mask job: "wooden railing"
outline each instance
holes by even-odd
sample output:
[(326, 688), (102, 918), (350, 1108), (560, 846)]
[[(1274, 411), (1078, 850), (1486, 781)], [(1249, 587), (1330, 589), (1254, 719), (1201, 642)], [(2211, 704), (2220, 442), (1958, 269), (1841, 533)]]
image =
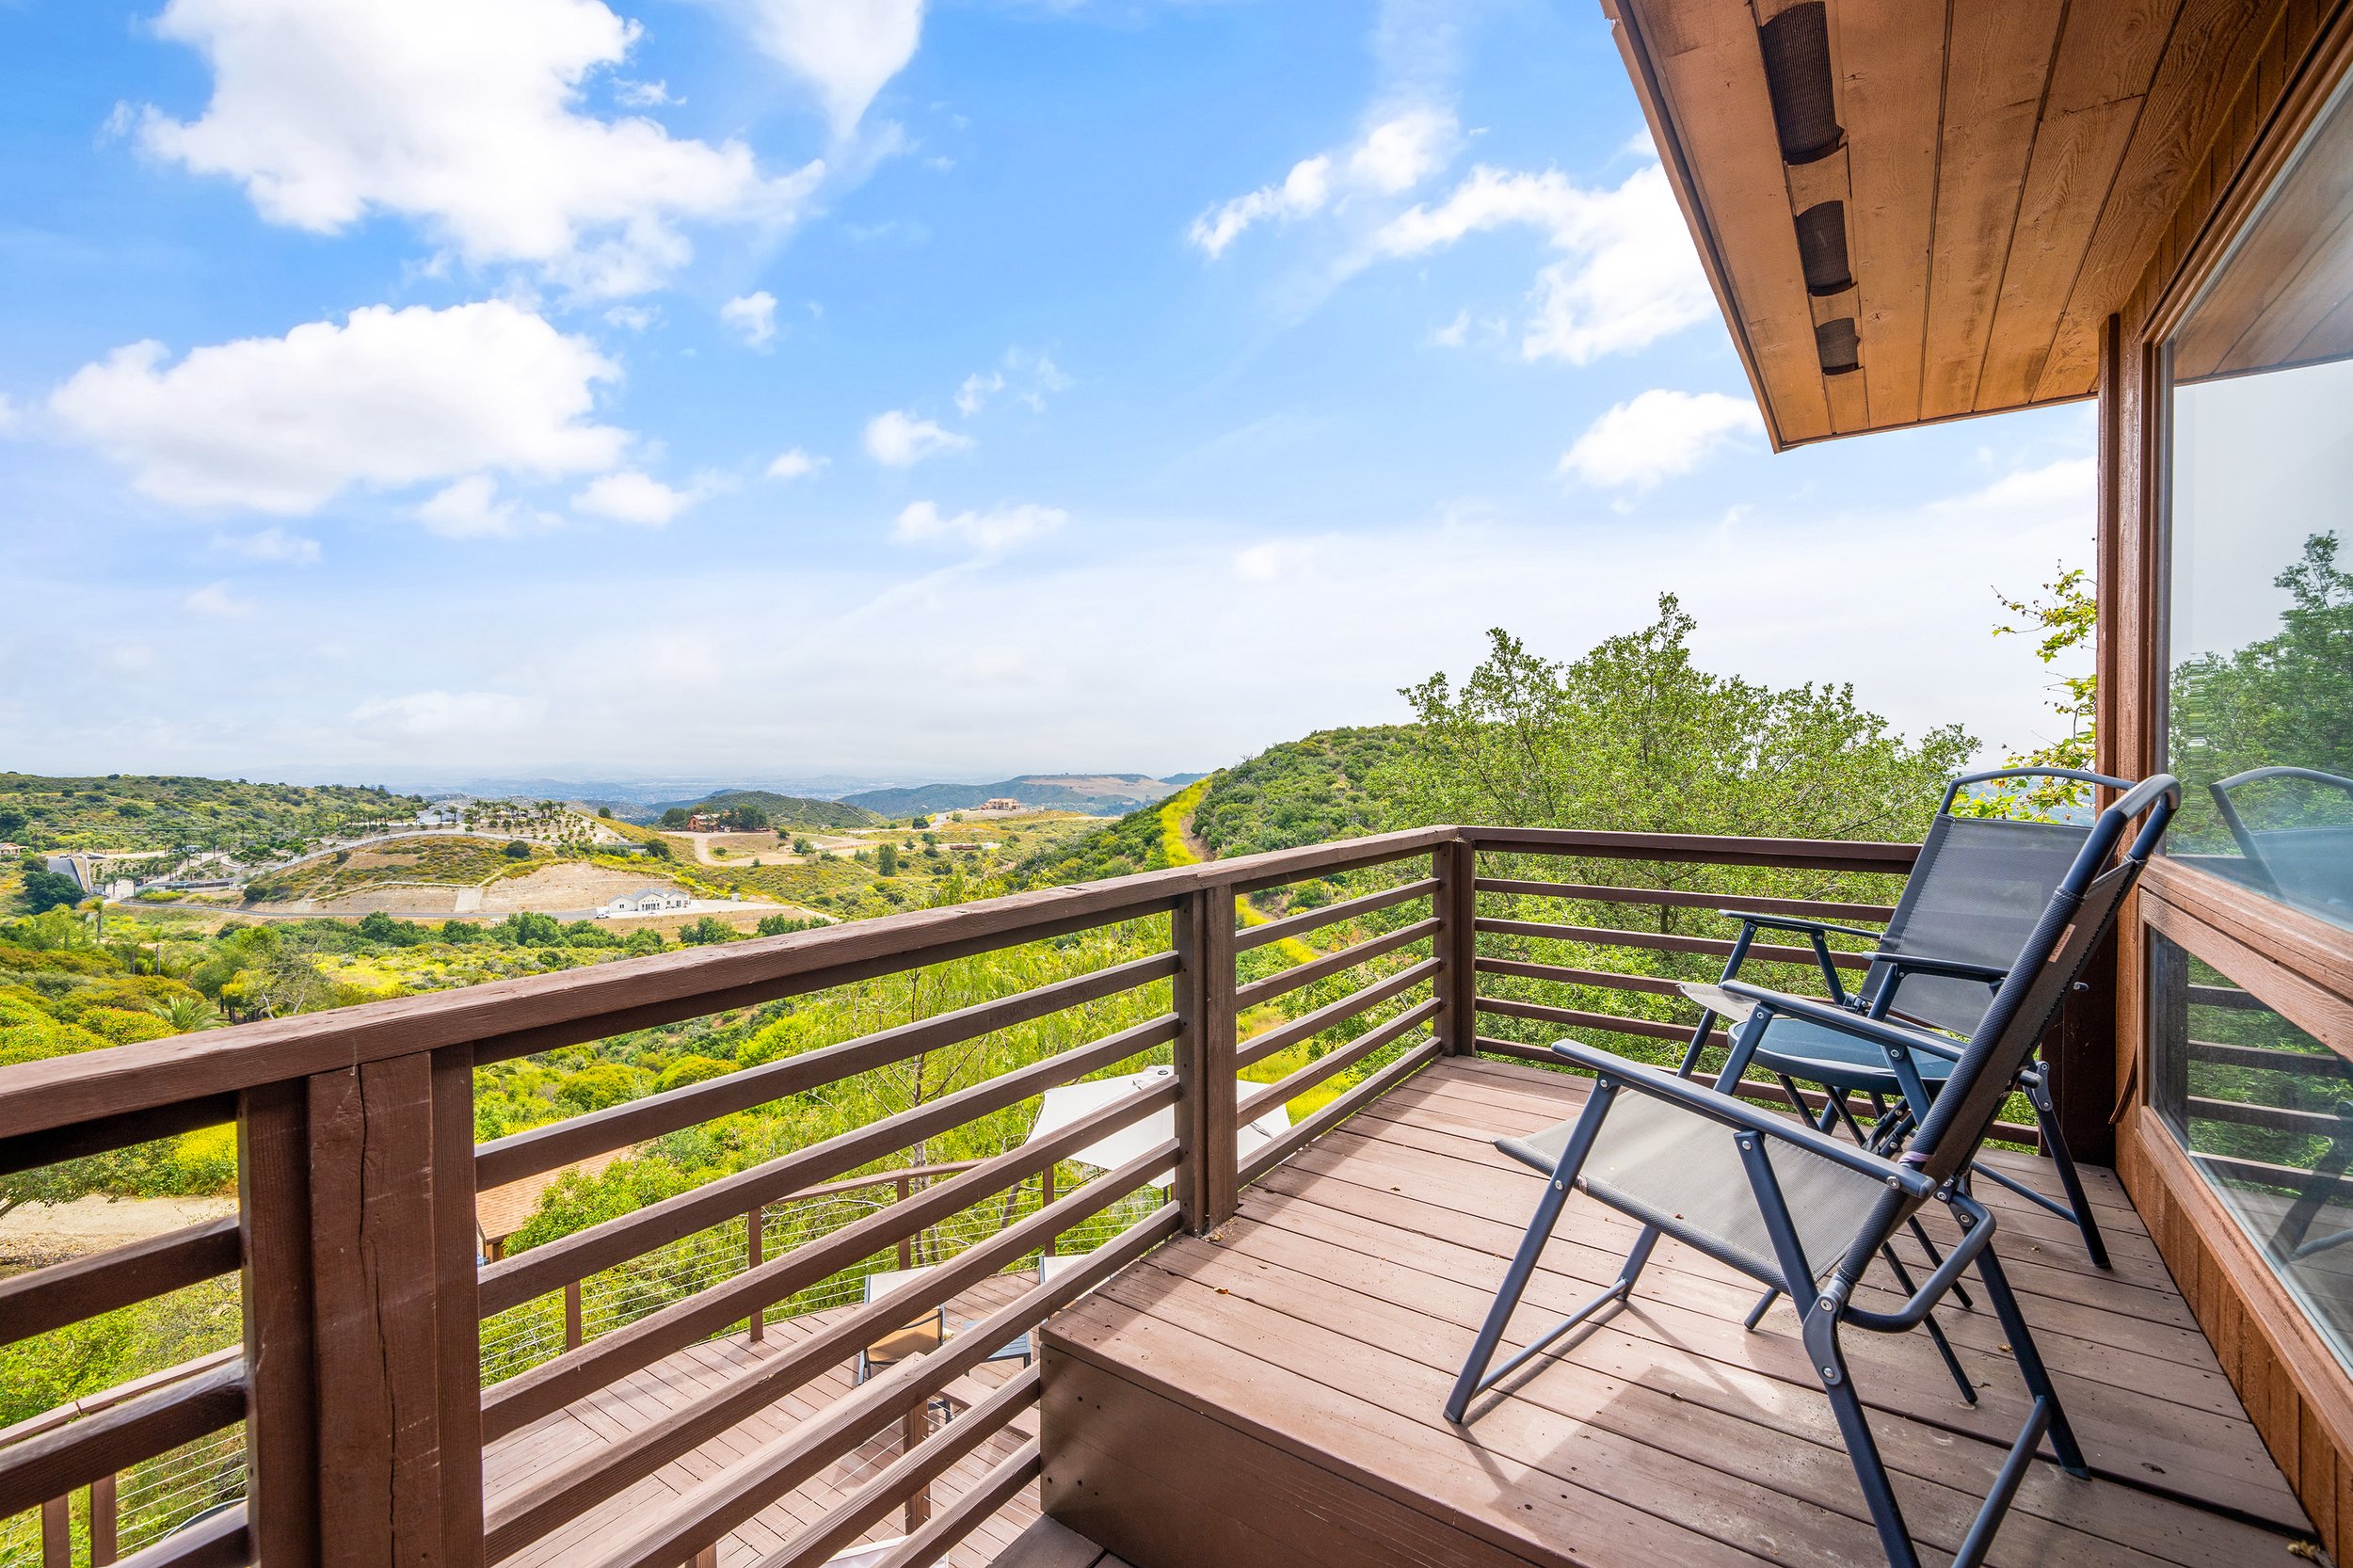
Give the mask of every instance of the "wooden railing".
[[(893, 1563), (928, 1562), (1035, 1477), (1042, 1461), (1031, 1438), (933, 1512), (933, 1488), (1038, 1400), (1033, 1368), (984, 1389), (965, 1374), (1180, 1227), (1205, 1233), (1234, 1216), (1241, 1188), (1446, 1052), (1549, 1061), (1540, 1043), (1569, 1029), (1673, 1055), (1697, 1016), (1673, 991), (1731, 951), (1720, 907), (1870, 920), (1892, 896), (1913, 846), (1433, 826), (167, 1039), (0, 1069), (0, 1171), (16, 1172), (230, 1121), (239, 1128), (238, 1215), (0, 1282), (0, 1343), (13, 1343), (231, 1273), (243, 1276), (243, 1350), (186, 1377), (0, 1439), (0, 1517), (46, 1509), (187, 1442), (244, 1424), (244, 1501), (138, 1550), (137, 1563), (497, 1563), (845, 1365), (879, 1337), (1096, 1225), (1099, 1244), (928, 1352), (893, 1364), (666, 1504), (635, 1509), (568, 1559), (601, 1568), (682, 1568), (770, 1504), (894, 1429), (906, 1432), (899, 1457), (846, 1489), (770, 1563), (820, 1563), (903, 1508), (918, 1525)], [(1127, 944), (1102, 967), (478, 1145), (472, 1136), (473, 1071), (486, 1064), (1112, 927)], [(478, 1264), (474, 1193), (1047, 1020), (1080, 1025), (1109, 1007), (1121, 1021), (1082, 1040), (541, 1245)], [(533, 1469), (485, 1509), (484, 1477), (526, 1426), (715, 1336), (760, 1335), (780, 1304), (906, 1254), (913, 1238), (987, 1203), (1001, 1216), (888, 1298), (838, 1307), (731, 1379), (615, 1441)], [(1176, 1072), (1045, 1138), (1003, 1138), (977, 1158), (908, 1169), (929, 1140), (1014, 1118), (1048, 1088), (1162, 1061)], [(632, 1319), (587, 1331), (581, 1283), (729, 1225), (726, 1270)], [(561, 1296), (564, 1348), (484, 1386), (483, 1321)], [(877, 1192), (867, 1212), (779, 1251), (764, 1248), (763, 1213), (852, 1188)], [(1174, 1133), (1117, 1169), (1073, 1181), (1071, 1157), (1115, 1131), (1161, 1115)], [(1749, 951), (1765, 979), (1803, 983), (1813, 952), (1761, 943)], [(1280, 1105), (1307, 1111), (1288, 1131), (1238, 1159), (1240, 1128)], [(959, 1414), (937, 1432), (913, 1418), (952, 1392)], [(1237, 926), (1239, 900), (1277, 909)]]

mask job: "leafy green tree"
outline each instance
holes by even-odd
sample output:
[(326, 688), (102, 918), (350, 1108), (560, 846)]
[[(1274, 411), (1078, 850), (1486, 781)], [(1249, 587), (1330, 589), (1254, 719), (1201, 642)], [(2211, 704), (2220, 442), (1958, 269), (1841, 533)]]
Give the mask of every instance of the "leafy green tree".
[[(2097, 605), (2085, 570), (2070, 568), (2044, 587), (2046, 598), (2025, 600), (2001, 600), (2014, 620), (1994, 629), (1995, 635), (2037, 635), (2037, 655), (2048, 666), (2090, 643), (2096, 633)], [(2083, 674), (2060, 678), (2052, 710), (2069, 726), (2067, 734), (2046, 745), (2009, 757), (2007, 766), (2093, 770), (2096, 766), (2097, 670), (2087, 668)], [(2089, 804), (2087, 788), (2063, 781), (2028, 782), (2022, 788), (1985, 792), (1955, 802), (1956, 815), (1990, 817), (2011, 816), (2047, 819), (2059, 812), (2079, 809)]]
[(623, 952), (629, 956), (644, 956), (664, 952), (665, 943), (660, 932), (650, 927), (644, 927), (631, 933), (621, 945)]
[(886, 841), (879, 845), (875, 853), (875, 863), (878, 876), (894, 877), (899, 870), (899, 848), (891, 842)]
[(1941, 727), (1913, 744), (1854, 701), (1851, 687), (1810, 684), (1778, 690), (1696, 668), (1689, 646), (1696, 621), (1665, 595), (1657, 620), (1641, 631), (1607, 640), (1568, 664), (1543, 660), (1501, 629), (1491, 632), (1488, 657), (1456, 688), (1442, 672), (1403, 692), (1419, 723), (1378, 782), (1393, 826), (1446, 822), (1705, 834), (1847, 839), (1916, 837), (1932, 811), (1945, 780), (1974, 751), (1974, 741), (1957, 727)]
[(532, 856), (532, 847), (527, 841), (519, 839), (508, 841), (504, 847), (503, 853), (508, 859), (526, 860)]
[(686, 826), (690, 819), (690, 814), (684, 808), (673, 807), (664, 810), (659, 821), (659, 825), (664, 828), (682, 829)]
[(517, 911), (491, 929), (497, 938), (516, 945), (539, 947), (563, 945), (568, 939), (565, 925), (551, 915), (534, 911)]
[[(2353, 777), (2353, 574), (2338, 567), (2339, 539), (2331, 534), (2308, 536), (2299, 559), (2273, 580), (2290, 598), (2278, 632), (2228, 652), (2207, 652), (2184, 661), (2172, 674), (2170, 710), (2170, 767), (2187, 787), (2183, 824), (2175, 828), (2175, 840), (2225, 841), (2205, 786), (2233, 774), (2263, 766), (2297, 766)], [(2343, 800), (2336, 792), (2309, 788), (2279, 790), (2266, 807), (2327, 821), (2342, 821)]]
[(816, 927), (824, 922), (777, 914), (761, 917), (756, 927), (757, 935), (764, 936), (782, 935)]
[(21, 863), (22, 904), (28, 913), (38, 914), (61, 906), (72, 907), (81, 901), (83, 894), (80, 885), (72, 876), (48, 871), (43, 856), (27, 854)]
[(706, 915), (679, 930), (678, 938), (681, 945), (703, 945), (735, 940), (739, 934), (734, 927), (713, 916)]

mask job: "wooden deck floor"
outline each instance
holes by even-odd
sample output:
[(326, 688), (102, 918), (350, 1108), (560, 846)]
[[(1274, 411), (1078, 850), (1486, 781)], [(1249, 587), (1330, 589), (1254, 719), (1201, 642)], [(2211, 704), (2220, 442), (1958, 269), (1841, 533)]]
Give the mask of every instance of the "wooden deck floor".
[[(570, 1464), (702, 1397), (839, 1320), (847, 1307), (771, 1322), (760, 1345), (738, 1333), (680, 1352), (491, 1445), (485, 1455), (487, 1500), (491, 1507), (551, 1467)], [(611, 1534), (616, 1525), (668, 1501), (840, 1397), (852, 1388), (853, 1368), (848, 1362), (507, 1560), (502, 1568), (537, 1568), (577, 1560), (584, 1544)], [(774, 1503), (721, 1543), (720, 1568), (744, 1568), (767, 1557), (903, 1450), (897, 1427)], [(941, 1560), (957, 1568), (984, 1568), (1039, 1515), (1034, 1484), (1018, 1495)], [(1038, 1431), (1033, 1408), (968, 1454), (933, 1485), (942, 1507)], [(993, 1277), (948, 1304), (950, 1326), (984, 1316), (1035, 1283), (1033, 1273)], [(985, 1364), (950, 1388), (968, 1401), (1019, 1368), (1017, 1362)], [(904, 1532), (897, 1513), (863, 1539), (882, 1541)]]
[[(1740, 1327), (1756, 1288), (1688, 1248), (1661, 1246), (1628, 1309), (1480, 1403), (1466, 1431), (1444, 1423), (1439, 1407), (1537, 1196), (1540, 1178), (1492, 1150), (1492, 1135), (1532, 1132), (1576, 1111), (1583, 1081), (1522, 1065), (1455, 1060), (1434, 1065), (1243, 1192), (1241, 1216), (1214, 1239), (1175, 1240), (1049, 1322), (1045, 1340), (1048, 1512), (1142, 1568), (1248, 1563), (1577, 1563), (1592, 1568), (1883, 1562), (1855, 1480), (1785, 1303), (1751, 1335)], [(2093, 1270), (2069, 1227), (1985, 1182), (2001, 1228), (1997, 1243), (2097, 1474), (2087, 1483), (2038, 1464), (1992, 1549), (1991, 1563), (2233, 1568), (2280, 1561), (2305, 1522), (2118, 1185), (2089, 1172), (2116, 1267)], [(1939, 1313), (1982, 1395), (1977, 1410), (1961, 1404), (1925, 1336), (1847, 1336), (1857, 1380), (1916, 1536), (1949, 1553), (2025, 1413), (2023, 1394), (1990, 1310)], [(1517, 1339), (1540, 1330), (1614, 1275), (1634, 1227), (1581, 1196), (1572, 1203), (1513, 1329)], [(2049, 1182), (2041, 1160), (1997, 1156), (2030, 1181)]]

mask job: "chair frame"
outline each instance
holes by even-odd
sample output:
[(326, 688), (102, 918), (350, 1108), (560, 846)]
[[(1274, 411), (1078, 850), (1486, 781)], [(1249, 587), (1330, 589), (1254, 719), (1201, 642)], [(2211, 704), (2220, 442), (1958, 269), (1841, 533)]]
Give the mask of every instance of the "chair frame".
[[(1926, 954), (1875, 949), (1860, 954), (1876, 969), (1885, 965), (1884, 977), (1849, 995), (1826, 940), (1835, 935), (1879, 943), (1885, 934), (1783, 915), (1723, 909), (1718, 915), (1742, 923), (1715, 989), (1740, 994), (1734, 983), (1759, 932), (1770, 930), (1807, 936), (1833, 1004), (1874, 1020), (1889, 1017), (1903, 982), (1915, 974), (1980, 981), (1995, 991), (2009, 975), (2007, 968)], [(2092, 1265), (2105, 1271), (2111, 1264), (2097, 1221), (2052, 1102), (2041, 1064), (2031, 1057), (2015, 1080), (2035, 1112), (2038, 1129), (2066, 1195), (2066, 1203), (2055, 1201), (1999, 1171), (1979, 1167), (1974, 1171), (2077, 1227)], [(1871, 1132), (1865, 1133), (1835, 1087), (1825, 1085), (1825, 1104), (1817, 1124), (1827, 1132), (1844, 1122), (1858, 1141), (1889, 1153), (1898, 1152), (1911, 1131), (1926, 1118), (1932, 1096), (1915, 1064), (1900, 1047), (1888, 1052), (1905, 1103), (1890, 1118), (1890, 1107), (1876, 1103)], [(1967, 785), (2016, 778), (2057, 778), (2127, 792), (2135, 787), (2127, 780), (2089, 771), (2050, 767), (2009, 767), (1956, 776), (1948, 783), (1935, 813), (1943, 818)], [(1687, 1077), (1698, 1066), (1711, 1032), (1724, 1014), (1697, 997), (1703, 1011), (1678, 1070)], [(1801, 1104), (1792, 1075), (1775, 1071), (1792, 1104)], [(1914, 1235), (1934, 1265), (1938, 1251), (1914, 1225)], [(1753, 1328), (1774, 1296), (1769, 1291), (1749, 1321)], [(1930, 1052), (1952, 1060), (1954, 1053), (1930, 1047)], [(1727, 1020), (1745, 1032), (1747, 1018)]]
[[(2029, 1000), (2055, 1011), (2065, 989), (2034, 997), (2046, 967), (2060, 958), (2089, 892), (2111, 877), (2123, 879), (2057, 983), (2064, 988), (2112, 924), (2118, 908), (2180, 803), (2179, 784), (2160, 775), (2132, 789), (2102, 814), (1967, 1048), (1908, 1024), (1734, 981), (1728, 989), (1753, 1004), (1753, 1019), (1785, 1013), (1873, 1041), (1893, 1054), (1923, 1049), (1963, 1064), (1913, 1145), (1897, 1158), (1839, 1139), (1801, 1114), (1794, 1118), (1739, 1099), (1734, 1092), (1746, 1059), (1737, 1049), (1713, 1086), (1571, 1040), (1550, 1048), (1564, 1064), (1593, 1074), (1594, 1086), (1546, 1180), (1536, 1209), (1444, 1409), (1456, 1425), (1470, 1420), (1472, 1401), (1578, 1328), (1626, 1304), (1660, 1237), (1669, 1234), (1792, 1298), (1812, 1368), (1826, 1394), (1892, 1568), (1919, 1568), (1920, 1559), (1839, 1344), (1842, 1327), (1893, 1335), (1933, 1324), (1932, 1311), (1972, 1268), (1996, 1314), (2032, 1405), (1952, 1560), (1954, 1568), (1977, 1568), (2046, 1435), (2067, 1474), (2088, 1479), (2089, 1467), (1993, 1246), (1996, 1219), (1967, 1189), (1971, 1162), (1998, 1112), (1998, 1099), (1968, 1105), (2012, 1042)], [(1714, 1238), (1646, 1219), (1615, 1280), (1490, 1372), (1505, 1332), (1618, 1095), (1630, 1092), (1668, 1102), (1718, 1126), (1732, 1139), (1771, 1245), (1775, 1267), (1768, 1271)], [(1839, 1260), (1825, 1272), (1808, 1255), (1767, 1150), (1773, 1140), (1876, 1180), (1885, 1189)], [(1945, 1206), (1962, 1237), (1893, 1312), (1855, 1305), (1855, 1287), (1898, 1229), (1929, 1201)], [(2134, 816), (2144, 818), (2129, 848), (2105, 871)], [(1958, 1125), (1963, 1111), (1983, 1112), (1976, 1128)]]

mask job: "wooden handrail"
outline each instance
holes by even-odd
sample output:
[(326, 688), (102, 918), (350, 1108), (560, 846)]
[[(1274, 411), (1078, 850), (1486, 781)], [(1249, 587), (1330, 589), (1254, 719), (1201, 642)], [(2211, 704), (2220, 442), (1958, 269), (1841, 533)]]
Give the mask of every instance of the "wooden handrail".
[(1433, 956), (1371, 984), (1273, 1029), (1253, 1035), (1240, 1043), (1234, 1059), (1237, 1069), (1245, 1068), (1304, 1040), (1309, 1039), (1379, 1004), (1436, 978), (1443, 967), (1443, 960)]
[(113, 1249), (39, 1268), (0, 1281), (0, 1344), (15, 1343), (85, 1319), (236, 1271), (241, 1260), (238, 1221), (232, 1215), (138, 1240)]
[(0, 1452), (0, 1518), (35, 1508), (72, 1490), (234, 1424), (244, 1415), (245, 1375), (242, 1359), (224, 1363), (15, 1443)]
[(1238, 932), (1234, 944), (1238, 953), (1384, 910), (1434, 893), (1441, 886), (1439, 879), (1430, 876), (1342, 902), (1327, 904)]
[(1883, 923), (1894, 917), (1893, 905), (1745, 895), (1625, 888), (1612, 885), (1571, 884), (1520, 879), (1479, 877), (1475, 882), (1476, 890), (1482, 892), (1654, 906), (1762, 913), (1829, 921), (1861, 920)]
[(1235, 988), (1236, 1009), (1245, 1009), (1436, 936), (1444, 921), (1433, 916), (1351, 947), (1281, 971)]
[[(1475, 925), (1480, 933), (1508, 935), (1596, 946), (1623, 947), (1727, 957), (1734, 951), (1734, 941), (1634, 931), (1616, 927), (1593, 927), (1480, 917)], [(1757, 942), (1750, 945), (1746, 953), (1759, 962), (1778, 962), (1812, 966), (1818, 962), (1812, 949)], [(1832, 962), (1841, 968), (1867, 968), (1869, 960), (1861, 955), (1833, 950)]]

